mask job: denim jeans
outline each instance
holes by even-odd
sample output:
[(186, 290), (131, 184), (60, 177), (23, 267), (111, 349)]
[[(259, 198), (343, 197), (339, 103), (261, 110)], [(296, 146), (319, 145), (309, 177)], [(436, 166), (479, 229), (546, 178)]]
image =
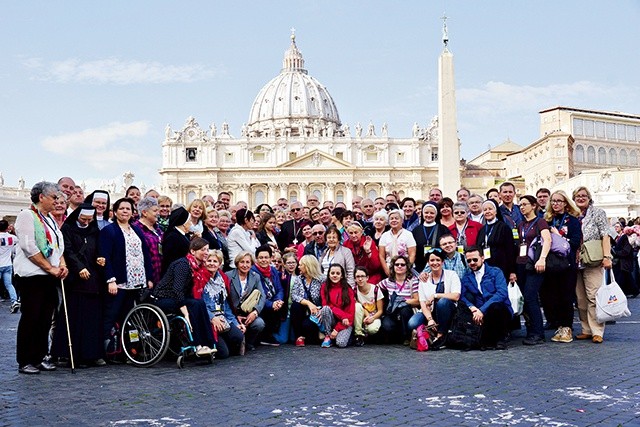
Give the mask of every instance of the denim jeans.
[[(446, 298), (440, 298), (435, 304), (433, 312), (432, 312), (434, 320), (438, 323), (438, 332), (445, 335), (448, 331), (456, 311), (456, 306), (455, 302)], [(427, 324), (426, 318), (422, 312), (418, 312), (412, 316), (408, 323), (408, 327), (412, 330), (415, 329), (422, 324)]]
[(524, 312), (526, 319), (527, 337), (532, 338), (544, 338), (544, 330), (543, 319), (539, 299), (539, 293), (545, 276), (532, 271), (526, 271), (523, 265), (518, 265), (518, 271), (519, 285), (524, 298)]
[(18, 298), (15, 288), (12, 283), (12, 279), (13, 273), (12, 265), (0, 267), (0, 275), (2, 278), (3, 283), (9, 294), (10, 299), (12, 303), (16, 302)]

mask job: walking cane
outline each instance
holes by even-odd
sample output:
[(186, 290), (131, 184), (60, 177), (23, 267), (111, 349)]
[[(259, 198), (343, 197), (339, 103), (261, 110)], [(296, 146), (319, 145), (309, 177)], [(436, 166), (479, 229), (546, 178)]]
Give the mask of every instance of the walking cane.
[(71, 336), (70, 335), (69, 322), (67, 306), (65, 290), (64, 284), (64, 280), (61, 278), (61, 286), (63, 302), (65, 314), (66, 327), (67, 331), (69, 350), (70, 355), (71, 367), (72, 374), (75, 374), (75, 367), (73, 355)]

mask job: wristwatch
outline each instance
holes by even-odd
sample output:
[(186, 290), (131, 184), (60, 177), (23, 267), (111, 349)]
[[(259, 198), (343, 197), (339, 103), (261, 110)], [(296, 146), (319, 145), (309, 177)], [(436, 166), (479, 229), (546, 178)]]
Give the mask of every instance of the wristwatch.
[(604, 257), (605, 259), (612, 260), (612, 256), (610, 255), (605, 255)]

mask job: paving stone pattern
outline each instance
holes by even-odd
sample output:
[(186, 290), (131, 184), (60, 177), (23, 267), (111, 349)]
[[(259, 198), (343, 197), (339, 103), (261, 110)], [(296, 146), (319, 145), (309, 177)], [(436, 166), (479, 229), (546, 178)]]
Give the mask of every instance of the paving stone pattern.
[(78, 369), (73, 376), (68, 368), (33, 376), (18, 374), (15, 358), (15, 336), (19, 315), (10, 315), (8, 302), (0, 303), (0, 425), (49, 426), (258, 426), (370, 426), (420, 425), (455, 426), (515, 425), (522, 426), (640, 426), (640, 298), (628, 301), (633, 315), (607, 328), (603, 345), (575, 341), (568, 344), (548, 342), (542, 346), (526, 347), (521, 344), (521, 336), (514, 337), (507, 351), (463, 352), (450, 350), (420, 353), (401, 346), (366, 345), (362, 348), (322, 349), (318, 346), (299, 348), (289, 345), (278, 348), (261, 347), (243, 357), (235, 357), (209, 365), (189, 362), (182, 371), (169, 359), (151, 368), (138, 368), (127, 365), (113, 365), (101, 368)]

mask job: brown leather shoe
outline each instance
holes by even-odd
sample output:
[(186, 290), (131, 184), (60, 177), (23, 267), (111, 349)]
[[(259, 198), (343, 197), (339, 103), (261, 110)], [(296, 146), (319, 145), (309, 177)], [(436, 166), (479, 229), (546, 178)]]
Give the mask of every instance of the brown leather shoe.
[(593, 343), (599, 344), (603, 342), (603, 337), (598, 335), (593, 335), (592, 340)]
[(576, 334), (576, 339), (579, 340), (585, 340), (592, 339), (592, 335), (588, 334), (581, 333), (577, 335)]

